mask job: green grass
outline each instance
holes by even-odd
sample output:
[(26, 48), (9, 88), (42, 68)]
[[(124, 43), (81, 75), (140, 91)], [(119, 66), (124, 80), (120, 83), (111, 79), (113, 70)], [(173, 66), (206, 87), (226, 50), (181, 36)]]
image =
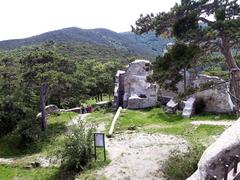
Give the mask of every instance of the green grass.
[(217, 114), (205, 113), (201, 113), (201, 114), (193, 116), (191, 119), (194, 120), (209, 120), (213, 121), (217, 120), (215, 121), (222, 120), (236, 120), (237, 118), (237, 116), (232, 114)]
[(179, 115), (166, 114), (162, 109), (158, 108), (150, 108), (152, 109), (138, 110), (128, 110), (121, 112), (120, 118), (119, 119), (117, 123), (117, 127), (116, 130), (125, 130), (129, 127), (135, 126), (140, 127), (146, 126), (149, 125), (170, 125), (182, 123), (186, 120)]
[[(91, 98), (87, 100), (86, 100), (81, 104), (85, 106), (90, 105), (96, 105), (96, 103), (97, 103), (95, 98)], [(103, 96), (103, 101), (111, 101), (113, 98), (113, 96), (110, 96), (110, 99), (109, 96)]]
[(51, 180), (53, 176), (57, 173), (58, 169), (56, 168), (43, 168), (27, 169), (15, 167), (11, 167), (3, 165), (0, 165), (0, 180)]
[[(55, 155), (62, 148), (66, 138), (65, 134), (67, 130), (67, 124), (77, 113), (65, 112), (58, 115), (53, 115), (49, 117), (48, 122), (48, 129), (46, 134), (42, 137), (43, 139), (36, 145), (34, 145), (27, 149), (21, 150), (18, 148), (16, 146), (17, 137), (12, 134), (1, 138), (0, 145), (0, 157), (14, 157), (18, 158), (13, 165), (0, 165), (0, 180), (60, 180), (58, 179), (70, 180), (74, 179), (76, 173), (68, 170), (67, 171), (63, 168), (33, 168), (29, 169), (25, 168), (31, 161), (34, 156), (48, 156)], [(95, 170), (99, 168), (105, 166), (110, 163), (110, 160), (103, 161), (103, 151), (100, 149), (98, 149), (98, 160), (90, 162), (80, 174), (87, 179), (95, 177), (90, 174)], [(89, 121), (93, 121), (97, 119), (100, 123), (105, 115), (104, 113), (96, 112), (92, 113), (93, 119), (89, 118)], [(108, 113), (109, 116), (112, 113)]]
[(236, 116), (223, 114), (218, 115), (208, 114), (201, 114), (193, 117), (189, 119), (181, 117), (181, 114), (166, 114), (163, 109), (159, 108), (150, 108), (152, 109), (140, 110), (127, 110), (121, 114), (116, 126), (116, 131), (124, 131), (131, 127), (137, 127), (136, 130), (139, 131), (143, 131), (149, 133), (161, 133), (175, 135), (179, 135), (183, 137), (190, 142), (190, 144), (200, 143), (206, 146), (211, 142), (211, 137), (220, 134), (224, 131), (225, 127), (223, 126), (217, 126), (205, 125), (195, 126), (189, 123), (195, 120), (232, 120), (236, 119)]
[(95, 174), (96, 170), (108, 165), (111, 162), (106, 151), (106, 161), (104, 161), (104, 157), (103, 148), (97, 148), (97, 160), (95, 161), (90, 162), (85, 168), (84, 171), (79, 174), (78, 178), (82, 180), (106, 180), (106, 178), (105, 177), (101, 177), (99, 178), (97, 174), (96, 173)]
[[(61, 148), (64, 143), (65, 137), (65, 133), (67, 130), (66, 123), (76, 115), (75, 113), (60, 113), (60, 115), (51, 116), (48, 121), (48, 129), (47, 134), (43, 135), (42, 141), (26, 150), (21, 150), (16, 147), (17, 138), (14, 134), (10, 134), (0, 139), (0, 157), (20, 157), (20, 163), (14, 165), (15, 167), (3, 165), (0, 165), (0, 180), (16, 179), (20, 180), (45, 179), (71, 179), (75, 174), (70, 172), (66, 172), (59, 168), (44, 168), (26, 169), (21, 166), (21, 162), (27, 161), (29, 156), (40, 155), (49, 156), (53, 155)], [(150, 108), (152, 109), (138, 110), (123, 110), (117, 123), (115, 131), (124, 131), (131, 127), (137, 127), (135, 131), (143, 131), (149, 133), (162, 133), (166, 134), (179, 135), (183, 137), (188, 141), (190, 145), (194, 146), (197, 144), (201, 144), (205, 146), (209, 144), (211, 137), (221, 134), (224, 130), (225, 127), (221, 126), (212, 126), (206, 125), (194, 126), (190, 124), (191, 121), (196, 120), (228, 120), (236, 119), (236, 117), (231, 115), (221, 115), (201, 114), (188, 119), (182, 118), (180, 114), (173, 115), (171, 114), (167, 114), (160, 108)], [(92, 180), (100, 178), (95, 174), (95, 170), (110, 163), (109, 158), (104, 163), (102, 153), (98, 150), (100, 159), (93, 161), (86, 166), (84, 171), (80, 173), (79, 178)], [(92, 113), (86, 118), (87, 122), (95, 124), (106, 123), (106, 131), (108, 131), (115, 112), (105, 110), (101, 110)]]
[(98, 124), (103, 123), (105, 124), (105, 131), (106, 133), (109, 129), (111, 125), (112, 120), (114, 116), (114, 113), (116, 113), (109, 110), (105, 110), (103, 109), (99, 111), (95, 111), (88, 116), (86, 117), (86, 121), (93, 124), (97, 126)]
[(48, 129), (46, 133), (42, 135), (41, 140), (39, 143), (30, 146), (29, 148), (25, 149), (20, 149), (17, 145), (19, 140), (15, 134), (13, 133), (0, 138), (0, 157), (23, 157), (27, 155), (32, 155), (38, 153), (44, 154), (45, 155), (49, 155), (56, 151), (63, 143), (64, 139), (64, 134), (67, 130), (66, 123), (73, 118), (76, 114), (76, 113), (69, 112), (65, 112), (58, 115), (56, 115), (50, 116), (48, 120)]

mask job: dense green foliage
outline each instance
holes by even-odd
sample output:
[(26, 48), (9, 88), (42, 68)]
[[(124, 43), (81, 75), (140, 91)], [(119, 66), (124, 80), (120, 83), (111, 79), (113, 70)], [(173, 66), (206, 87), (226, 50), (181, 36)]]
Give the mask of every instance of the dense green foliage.
[[(53, 50), (50, 46), (45, 50), (49, 50), (54, 51), (58, 54), (67, 59), (70, 59), (80, 63), (87, 60), (94, 59), (104, 62), (115, 59), (122, 62), (126, 62), (130, 61), (135, 57), (143, 57), (141, 56), (137, 56), (132, 53), (124, 51), (125, 50), (118, 49), (104, 45), (86, 43), (82, 43), (60, 42), (55, 42)], [(0, 51), (2, 55), (10, 56), (9, 55), (19, 58), (20, 59), (21, 59), (28, 55), (30, 51), (42, 45), (34, 44), (30, 46), (23, 46), (10, 50), (4, 50)]]
[[(71, 81), (71, 76), (75, 70), (75, 65), (73, 62), (60, 57), (53, 52), (49, 51), (45, 51), (41, 49), (35, 48), (37, 49), (32, 50), (29, 55), (28, 55), (20, 61), (22, 72), (22, 76), (23, 82), (27, 85), (24, 85), (33, 91), (35, 90), (38, 95), (39, 93), (41, 116), (41, 129), (44, 131), (47, 127), (45, 107), (49, 97), (53, 92), (60, 88), (65, 90), (67, 82), (68, 84), (70, 79)], [(51, 43), (43, 45), (47, 47), (52, 46)]]
[(85, 166), (92, 160), (93, 150), (93, 133), (96, 130), (92, 127), (88, 128), (84, 127), (86, 126), (83, 122), (79, 122), (78, 124), (71, 127), (68, 133), (68, 135), (62, 153), (63, 166), (66, 166), (68, 169), (73, 170), (79, 171), (83, 170), (84, 166)]
[[(77, 114), (72, 112), (65, 112), (58, 115), (51, 115), (48, 119), (48, 129), (47, 133), (34, 134), (36, 126), (30, 123), (36, 123), (36, 121), (25, 120), (24, 122), (19, 122), (17, 129), (13, 132), (6, 135), (0, 138), (0, 157), (13, 157), (17, 156), (19, 157), (28, 155), (32, 155), (36, 153), (40, 153), (48, 156), (56, 153), (59, 149), (63, 147), (65, 136), (67, 129), (66, 124)], [(37, 131), (39, 132), (40, 127), (39, 125)], [(37, 141), (31, 142), (34, 138)], [(28, 141), (22, 141), (26, 139)], [(25, 144), (20, 144), (23, 142)], [(23, 130), (23, 132), (19, 131)]]
[[(156, 61), (153, 62), (153, 74), (150, 78), (151, 81), (155, 81), (159, 83), (159, 85), (164, 87), (165, 88), (175, 90), (176, 88), (176, 83), (183, 79), (185, 83), (185, 73), (188, 68), (193, 67), (196, 63), (198, 56), (199, 58), (200, 52), (201, 52), (199, 47), (193, 44), (187, 45), (179, 43), (177, 43), (172, 46), (170, 50), (162, 56), (157, 57)], [(182, 74), (181, 76), (179, 72), (184, 69), (183, 76)]]
[(6, 134), (16, 129), (18, 122), (26, 120), (30, 121), (35, 119), (36, 115), (41, 109), (39, 106), (40, 102), (45, 102), (45, 104), (55, 104), (61, 108), (70, 108), (78, 106), (87, 99), (96, 97), (99, 101), (103, 95), (112, 95), (114, 84), (114, 77), (117, 70), (123, 68), (124, 64), (120, 61), (116, 60), (110, 60), (102, 61), (97, 59), (77, 60), (66, 58), (69, 54), (69, 51), (65, 58), (57, 53), (59, 49), (58, 44), (50, 42), (37, 47), (27, 48), (23, 50), (21, 55), (21, 50), (11, 51), (7, 52), (0, 60), (0, 110), (1, 108), (0, 115), (0, 135)]
[(140, 34), (151, 31), (155, 31), (156, 35), (161, 35), (166, 34), (174, 37), (179, 41), (186, 43), (194, 43), (199, 45), (206, 53), (210, 51), (218, 51), (223, 55), (228, 68), (228, 70), (231, 75), (229, 79), (230, 85), (231, 97), (235, 99), (233, 102), (236, 108), (236, 113), (240, 116), (240, 83), (238, 80), (240, 76), (240, 69), (234, 56), (233, 55), (233, 49), (239, 48), (240, 30), (240, 6), (238, 0), (223, 0), (219, 1), (205, 0), (182, 0), (180, 4), (176, 4), (167, 12), (158, 13), (155, 17), (153, 14), (144, 16), (141, 15), (139, 19), (136, 22), (136, 28), (133, 27), (133, 31), (138, 34)]

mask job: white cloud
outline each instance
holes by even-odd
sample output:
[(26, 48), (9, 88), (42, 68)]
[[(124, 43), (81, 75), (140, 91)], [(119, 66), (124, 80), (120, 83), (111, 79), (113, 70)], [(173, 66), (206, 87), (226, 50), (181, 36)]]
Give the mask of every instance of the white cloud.
[(2, 0), (0, 3), (0, 15), (1, 19), (0, 40), (26, 37), (57, 29), (73, 26), (83, 28), (107, 28), (119, 32), (130, 31), (130, 25), (134, 25), (135, 22), (140, 14), (155, 13), (169, 10), (175, 3), (181, 0), (103, 0)]

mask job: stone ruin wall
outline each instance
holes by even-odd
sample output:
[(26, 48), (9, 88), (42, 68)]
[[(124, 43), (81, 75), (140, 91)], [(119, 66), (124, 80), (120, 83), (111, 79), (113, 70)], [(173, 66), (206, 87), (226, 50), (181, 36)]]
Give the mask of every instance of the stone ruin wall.
[(158, 87), (156, 83), (148, 83), (147, 80), (147, 76), (151, 75), (153, 73), (151, 69), (151, 65), (150, 61), (146, 60), (135, 60), (127, 66), (126, 71), (118, 71), (115, 78), (115, 89), (114, 94), (115, 98), (114, 103), (116, 107), (121, 106), (121, 104), (124, 108), (135, 109), (139, 109), (151, 107), (156, 106), (157, 102), (157, 95)]

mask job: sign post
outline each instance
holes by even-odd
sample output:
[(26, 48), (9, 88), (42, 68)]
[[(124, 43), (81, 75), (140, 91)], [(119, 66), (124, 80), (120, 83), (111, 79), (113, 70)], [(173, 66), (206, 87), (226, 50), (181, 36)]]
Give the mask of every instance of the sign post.
[(105, 134), (100, 132), (95, 132), (94, 134), (93, 132), (94, 138), (94, 147), (95, 161), (97, 160), (97, 153), (96, 149), (97, 147), (102, 148), (104, 148), (104, 161), (106, 161), (106, 157), (105, 142)]

